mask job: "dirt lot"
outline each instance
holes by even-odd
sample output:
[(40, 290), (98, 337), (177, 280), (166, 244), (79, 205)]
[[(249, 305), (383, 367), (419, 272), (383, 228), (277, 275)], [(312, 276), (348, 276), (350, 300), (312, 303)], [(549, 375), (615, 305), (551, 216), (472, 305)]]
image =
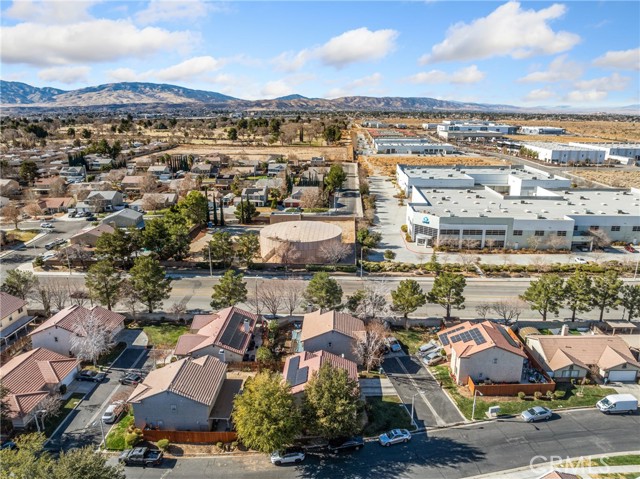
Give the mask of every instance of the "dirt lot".
[(478, 166), (503, 165), (504, 163), (498, 159), (485, 157), (448, 156), (444, 157), (438, 156), (377, 156), (361, 157), (362, 161), (367, 161), (370, 165), (377, 168), (381, 168), (386, 175), (395, 175), (396, 164), (416, 165), (449, 166), (461, 164), (468, 166)]
[[(636, 123), (632, 121), (607, 121), (603, 120), (589, 121), (554, 121), (541, 120), (537, 121), (517, 121), (516, 123), (520, 125), (554, 126), (558, 127), (565, 128), (568, 133), (583, 136), (578, 140), (569, 140), (572, 141), (588, 141), (588, 137), (598, 138), (598, 141), (608, 140), (611, 141), (631, 141), (635, 142), (640, 141), (640, 129)], [(556, 136), (552, 136), (553, 140), (546, 141), (559, 141)], [(541, 135), (539, 141), (544, 141), (545, 135)]]
[(589, 170), (587, 171), (584, 170), (573, 173), (586, 179), (609, 185), (614, 187), (627, 188), (631, 187), (640, 188), (640, 172), (636, 171), (619, 171), (615, 170), (611, 171), (602, 171)]
[(605, 141), (601, 138), (567, 135), (507, 135), (506, 137), (515, 141), (534, 142), (544, 142), (567, 143), (573, 142), (590, 143), (600, 143)]

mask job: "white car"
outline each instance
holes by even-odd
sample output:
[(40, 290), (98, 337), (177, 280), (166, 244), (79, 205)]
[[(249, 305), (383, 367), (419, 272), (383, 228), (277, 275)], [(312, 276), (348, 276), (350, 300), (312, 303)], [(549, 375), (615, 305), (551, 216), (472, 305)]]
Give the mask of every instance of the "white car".
[(40, 227), (43, 228), (49, 229), (53, 229), (54, 227), (51, 223), (47, 222), (44, 222), (40, 224)]
[(272, 464), (278, 465), (290, 463), (298, 463), (302, 462), (305, 458), (305, 454), (302, 448), (298, 447), (290, 447), (280, 451), (276, 451), (271, 454), (271, 460)]
[(387, 447), (393, 444), (401, 443), (405, 443), (411, 440), (411, 435), (409, 431), (405, 429), (394, 429), (379, 436), (379, 443), (383, 446)]
[(589, 262), (584, 258), (580, 257), (576, 257), (574, 260), (575, 263), (582, 264), (586, 264)]
[(535, 406), (521, 413), (521, 417), (526, 423), (533, 422), (543, 420), (548, 420), (552, 417), (553, 413), (550, 409), (543, 407), (539, 406)]
[(112, 424), (118, 421), (123, 414), (126, 410), (126, 407), (124, 403), (120, 401), (114, 403), (109, 405), (105, 411), (102, 417), (102, 421), (106, 424)]

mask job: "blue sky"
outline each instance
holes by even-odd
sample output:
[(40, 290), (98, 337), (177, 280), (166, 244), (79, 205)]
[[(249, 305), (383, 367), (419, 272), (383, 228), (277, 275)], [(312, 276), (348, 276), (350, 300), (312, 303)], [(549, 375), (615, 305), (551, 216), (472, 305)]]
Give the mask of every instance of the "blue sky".
[(244, 99), (271, 98), (296, 93), (311, 97), (332, 98), (353, 95), (384, 96), (422, 96), (463, 101), (528, 105), (618, 106), (640, 103), (640, 2), (483, 2), (428, 1), (424, 2), (227, 2), (150, 0), (146, 1), (60, 1), (19, 0), (2, 3), (0, 42), (2, 79), (69, 89), (120, 81), (141, 81), (167, 83), (219, 92)]

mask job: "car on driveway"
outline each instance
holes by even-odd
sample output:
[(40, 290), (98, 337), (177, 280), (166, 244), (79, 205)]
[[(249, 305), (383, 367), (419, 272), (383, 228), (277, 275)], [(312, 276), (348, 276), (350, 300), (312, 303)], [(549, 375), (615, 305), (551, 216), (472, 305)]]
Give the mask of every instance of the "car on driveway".
[(576, 257), (575, 259), (574, 257), (574, 262), (580, 264), (586, 264), (589, 262), (584, 258), (580, 257)]
[(127, 405), (122, 401), (118, 401), (109, 405), (105, 411), (102, 416), (102, 421), (106, 424), (112, 424), (118, 421), (124, 414), (127, 410)]
[(636, 253), (638, 252), (631, 243), (625, 245), (625, 250), (631, 253)]
[(278, 465), (292, 463), (298, 463), (302, 462), (305, 458), (305, 454), (303, 449), (299, 447), (290, 447), (280, 451), (276, 451), (271, 454), (271, 460), (272, 464)]
[(44, 222), (40, 224), (40, 227), (43, 228), (49, 229), (53, 229), (54, 227), (51, 223), (47, 222)]
[(552, 417), (553, 413), (550, 409), (540, 406), (536, 406), (522, 412), (521, 416), (524, 421), (529, 423), (544, 420), (548, 420)]
[(120, 384), (127, 385), (136, 385), (143, 381), (143, 377), (139, 374), (135, 373), (127, 373), (127, 374), (119, 379)]
[(440, 353), (440, 350), (436, 350), (428, 353), (421, 358), (422, 362), (427, 365), (436, 365), (444, 361), (445, 357)]
[(385, 342), (388, 348), (389, 348), (391, 352), (398, 352), (402, 350), (401, 346), (397, 339), (396, 338), (391, 336), (385, 339)]
[(380, 435), (378, 439), (380, 444), (385, 447), (394, 444), (401, 443), (405, 443), (411, 440), (411, 435), (409, 431), (405, 429), (394, 429)]
[(98, 372), (94, 370), (84, 369), (86, 370), (82, 370), (77, 374), (75, 379), (79, 381), (85, 381), (100, 382), (104, 381), (106, 377), (106, 373), (102, 372)]
[(364, 447), (364, 439), (360, 436), (355, 436), (351, 437), (343, 437), (330, 440), (328, 444), (328, 450), (333, 453), (341, 451), (356, 450), (356, 451)]

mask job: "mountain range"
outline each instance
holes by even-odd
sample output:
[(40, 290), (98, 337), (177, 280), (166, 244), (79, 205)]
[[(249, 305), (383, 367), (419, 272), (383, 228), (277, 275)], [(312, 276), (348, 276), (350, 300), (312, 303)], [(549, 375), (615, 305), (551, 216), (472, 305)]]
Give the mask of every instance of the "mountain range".
[[(332, 99), (309, 98), (296, 94), (289, 95), (273, 99), (253, 100), (245, 100), (214, 92), (190, 89), (174, 85), (137, 82), (127, 82), (113, 83), (67, 91), (48, 87), (36, 87), (23, 83), (0, 80), (0, 105), (7, 110), (44, 109), (94, 109), (135, 107), (139, 109), (149, 107), (166, 109), (177, 108), (206, 108), (222, 110), (340, 111), (459, 111), (482, 112), (548, 112), (573, 110), (562, 106), (555, 109), (547, 107), (537, 107), (525, 108), (507, 105), (462, 102), (436, 99), (424, 97), (379, 97), (351, 96)], [(638, 105), (632, 105), (627, 107), (615, 108), (616, 113), (638, 113)], [(590, 111), (603, 111), (598, 108)]]

